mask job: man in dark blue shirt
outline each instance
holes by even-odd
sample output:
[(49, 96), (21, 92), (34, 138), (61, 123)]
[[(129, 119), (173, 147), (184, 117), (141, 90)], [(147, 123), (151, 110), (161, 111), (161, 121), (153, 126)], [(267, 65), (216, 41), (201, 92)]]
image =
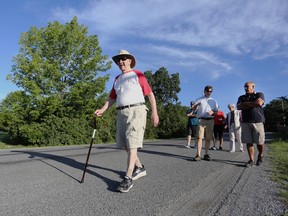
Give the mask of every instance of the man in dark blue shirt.
[(251, 167), (255, 166), (254, 157), (254, 148), (253, 143), (257, 144), (258, 154), (257, 164), (258, 166), (263, 162), (264, 152), (265, 133), (264, 128), (265, 116), (262, 107), (265, 101), (264, 94), (260, 92), (255, 93), (255, 84), (252, 82), (246, 82), (244, 86), (246, 94), (242, 95), (238, 98), (237, 107), (238, 110), (242, 110), (242, 120), (241, 124), (242, 130), (242, 136), (241, 134), (242, 143), (246, 143), (247, 145), (248, 154), (250, 159), (246, 164), (247, 167)]

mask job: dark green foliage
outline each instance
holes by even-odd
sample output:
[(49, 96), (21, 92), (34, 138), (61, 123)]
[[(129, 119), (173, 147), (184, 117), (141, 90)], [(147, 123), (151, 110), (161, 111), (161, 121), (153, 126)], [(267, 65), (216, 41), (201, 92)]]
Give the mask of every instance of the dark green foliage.
[(97, 132), (96, 134), (99, 139), (100, 140), (105, 143), (114, 142), (115, 142), (116, 136), (116, 112), (115, 105), (105, 112), (105, 113), (102, 117), (98, 117), (96, 118), (97, 126)]
[(162, 67), (153, 74), (152, 74), (151, 70), (144, 73), (152, 88), (155, 95), (156, 101), (158, 101), (165, 105), (166, 104), (170, 103), (174, 103), (178, 101), (178, 98), (177, 94), (181, 91), (179, 73), (171, 74), (171, 77), (169, 74), (166, 68)]
[(155, 137), (162, 138), (181, 137), (185, 135), (186, 131), (187, 118), (186, 115), (186, 108), (182, 106), (177, 102), (178, 98), (177, 94), (181, 91), (180, 85), (180, 81), (179, 74), (177, 73), (169, 75), (168, 71), (163, 66), (153, 74), (150, 70), (144, 73), (155, 95), (157, 103), (158, 113), (160, 121), (158, 128), (154, 129), (152, 126), (150, 117), (148, 114), (148, 120), (146, 133), (146, 137), (153, 138)]
[(160, 120), (161, 120), (158, 128), (157, 129), (157, 133), (160, 138), (182, 137), (184, 137), (186, 133), (187, 118), (186, 113), (186, 108), (177, 103), (178, 104), (168, 104), (164, 106), (159, 109), (159, 116)]
[(288, 117), (287, 119), (288, 113), (288, 108), (287, 110), (288, 105), (288, 101), (287, 96), (283, 97), (280, 97), (277, 99), (272, 100), (271, 102), (264, 107), (264, 112), (266, 121), (265, 124), (266, 130), (274, 132), (278, 130), (278, 127), (284, 126), (284, 125), (288, 126)]
[(29, 125), (27, 123), (19, 128), (19, 134), (22, 139), (22, 144), (33, 145), (49, 146), (60, 145), (83, 144), (89, 143), (89, 132), (91, 128), (88, 121), (83, 118), (82, 119), (78, 118), (61, 117), (61, 118), (51, 115), (45, 118), (41, 124), (33, 123)]

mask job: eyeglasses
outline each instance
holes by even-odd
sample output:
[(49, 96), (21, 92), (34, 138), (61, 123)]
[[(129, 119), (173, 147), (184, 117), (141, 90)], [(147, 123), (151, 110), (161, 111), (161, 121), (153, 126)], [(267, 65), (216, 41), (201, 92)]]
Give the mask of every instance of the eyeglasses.
[(120, 62), (120, 60), (125, 61), (129, 58), (125, 56), (121, 57), (120, 56), (117, 60), (117, 62)]
[(211, 93), (214, 91), (211, 90), (209, 90), (205, 92)]
[(249, 88), (249, 86), (245, 85), (244, 88)]

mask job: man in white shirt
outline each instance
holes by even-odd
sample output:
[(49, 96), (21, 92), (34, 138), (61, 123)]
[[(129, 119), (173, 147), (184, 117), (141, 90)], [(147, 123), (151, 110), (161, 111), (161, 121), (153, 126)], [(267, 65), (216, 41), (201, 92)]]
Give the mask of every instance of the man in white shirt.
[(146, 170), (138, 157), (137, 149), (143, 147), (144, 132), (146, 127), (146, 116), (148, 110), (146, 106), (144, 97), (147, 96), (151, 105), (152, 115), (151, 113), (152, 124), (156, 127), (159, 122), (155, 98), (146, 78), (143, 73), (132, 68), (136, 65), (136, 61), (135, 57), (125, 50), (120, 50), (118, 54), (112, 57), (113, 61), (117, 64), (122, 73), (117, 76), (114, 81), (113, 87), (107, 100), (101, 109), (97, 109), (94, 114), (96, 116), (100, 116), (110, 107), (116, 102), (117, 118), (117, 136), (116, 141), (117, 147), (126, 149), (128, 155), (127, 164), (127, 169), (126, 174), (117, 189), (119, 192), (128, 192), (133, 185), (132, 180), (135, 180), (146, 175)]
[(217, 101), (210, 97), (213, 91), (213, 90), (212, 86), (206, 86), (204, 89), (204, 96), (201, 97), (196, 100), (196, 108), (198, 108), (198, 111), (197, 116), (199, 120), (198, 128), (197, 133), (197, 142), (198, 146), (197, 150), (197, 154), (194, 158), (195, 161), (199, 161), (201, 160), (202, 140), (204, 137), (204, 133), (205, 135), (205, 151), (204, 160), (211, 161), (210, 155), (208, 153), (210, 146), (210, 140), (213, 140), (214, 118), (218, 111), (218, 106), (219, 108)]

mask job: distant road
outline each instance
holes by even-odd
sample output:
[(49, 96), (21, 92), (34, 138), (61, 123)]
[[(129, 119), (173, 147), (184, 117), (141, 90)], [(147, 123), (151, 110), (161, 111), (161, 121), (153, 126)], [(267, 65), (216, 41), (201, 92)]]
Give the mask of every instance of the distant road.
[[(108, 144), (94, 145), (84, 183), (78, 183), (82, 175), (88, 149), (88, 145), (61, 147), (23, 149), (7, 150), (0, 150), (0, 216), (34, 216), (45, 215), (58, 216), (71, 215), (75, 216), (98, 215), (204, 215), (265, 215), (269, 212), (273, 215), (284, 209), (278, 203), (275, 191), (275, 186), (267, 177), (269, 173), (267, 161), (263, 162), (265, 166), (248, 169), (243, 166), (248, 159), (247, 152), (243, 153), (239, 152), (233, 153), (228, 152), (229, 144), (225, 140), (224, 151), (210, 151), (212, 162), (205, 161), (195, 162), (191, 160), (195, 153), (195, 149), (184, 149), (185, 139), (146, 141), (144, 147), (140, 152), (140, 156), (147, 170), (147, 176), (135, 181), (132, 189), (127, 194), (122, 194), (115, 191), (126, 168), (126, 153), (115, 148), (115, 144)], [(268, 191), (257, 188), (268, 184)], [(259, 203), (263, 199), (269, 202)]]

